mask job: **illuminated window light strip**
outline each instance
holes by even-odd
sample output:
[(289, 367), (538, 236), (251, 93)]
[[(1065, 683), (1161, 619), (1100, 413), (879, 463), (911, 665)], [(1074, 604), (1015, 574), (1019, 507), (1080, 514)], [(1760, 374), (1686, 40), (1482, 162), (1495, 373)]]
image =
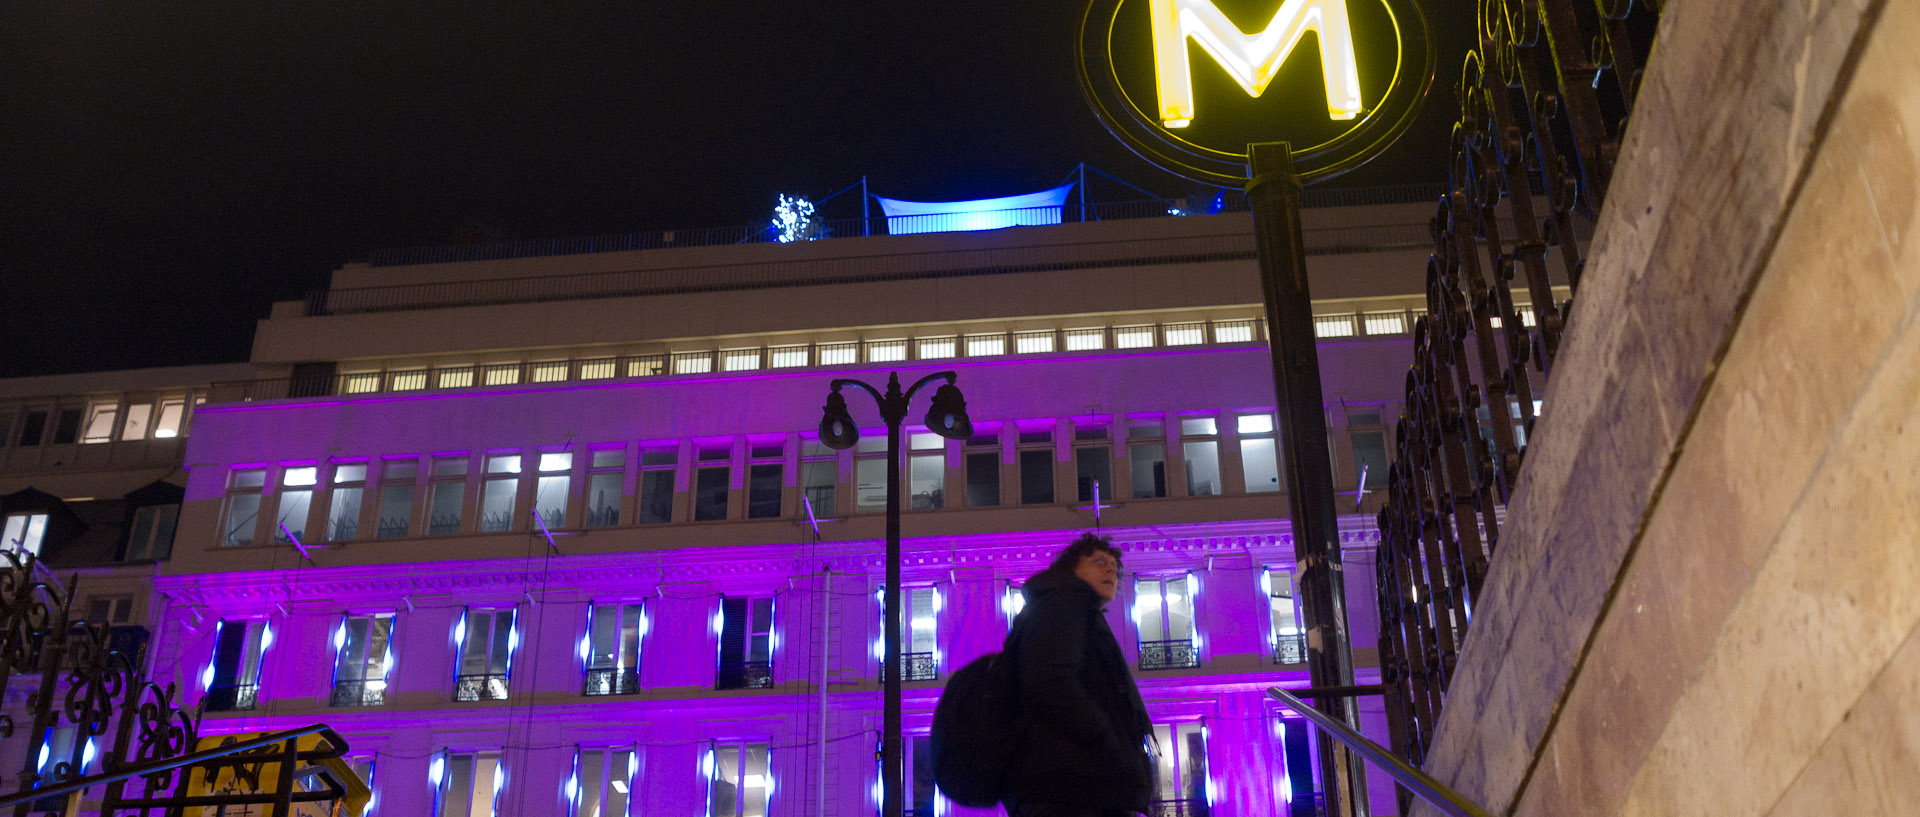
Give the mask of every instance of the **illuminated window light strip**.
[(1164, 329), (1165, 344), (1169, 346), (1194, 345), (1204, 343), (1204, 325), (1196, 323), (1192, 324), (1168, 324)]
[(1145, 348), (1153, 346), (1154, 336), (1154, 326), (1118, 327), (1114, 329), (1115, 348), (1120, 349)]
[(1053, 332), (1040, 332), (1036, 333), (1015, 333), (1015, 352), (1019, 354), (1040, 353), (1046, 353), (1055, 351), (1055, 340)]
[(857, 345), (850, 343), (840, 343), (838, 344), (823, 344), (818, 347), (819, 365), (838, 365), (851, 364), (857, 362)]
[(1071, 351), (1099, 350), (1105, 347), (1104, 329), (1095, 328), (1093, 329), (1083, 329), (1067, 330), (1064, 337), (1066, 350)]
[(1315, 335), (1319, 338), (1342, 337), (1349, 337), (1355, 334), (1354, 316), (1350, 315), (1314, 316)]
[(769, 368), (783, 368), (802, 367), (807, 365), (808, 356), (807, 347), (803, 346), (769, 348)]
[(1344, 0), (1285, 0), (1265, 30), (1255, 35), (1244, 34), (1211, 0), (1149, 0), (1160, 119), (1168, 129), (1188, 126), (1196, 114), (1186, 39), (1192, 38), (1252, 97), (1259, 98), (1307, 31), (1316, 31), (1329, 119), (1350, 121), (1363, 111), (1353, 41)]
[(721, 355), (721, 371), (743, 371), (759, 369), (761, 356), (759, 349), (745, 349), (743, 350), (722, 350)]
[(1364, 329), (1367, 335), (1383, 335), (1404, 334), (1408, 332), (1405, 312), (1388, 312), (1367, 313), (1362, 316)]
[(907, 340), (887, 340), (885, 341), (874, 341), (866, 343), (866, 350), (868, 362), (893, 362), (906, 360), (907, 354)]
[(917, 344), (917, 352), (919, 359), (927, 360), (953, 358), (957, 353), (957, 339), (952, 337), (920, 339)]
[(971, 357), (997, 356), (1006, 354), (1006, 339), (1004, 335), (995, 334), (991, 335), (970, 336), (966, 338), (966, 356)]

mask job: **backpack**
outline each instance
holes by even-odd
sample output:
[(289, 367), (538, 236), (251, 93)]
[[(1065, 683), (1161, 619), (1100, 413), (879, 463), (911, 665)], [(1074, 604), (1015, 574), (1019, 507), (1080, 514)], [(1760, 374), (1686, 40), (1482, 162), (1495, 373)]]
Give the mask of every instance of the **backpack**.
[(982, 655), (951, 675), (934, 710), (929, 746), (935, 782), (943, 796), (956, 803), (972, 807), (988, 807), (999, 803), (1009, 765), (1024, 725), (1017, 712), (1016, 691), (1011, 655), (1005, 652)]

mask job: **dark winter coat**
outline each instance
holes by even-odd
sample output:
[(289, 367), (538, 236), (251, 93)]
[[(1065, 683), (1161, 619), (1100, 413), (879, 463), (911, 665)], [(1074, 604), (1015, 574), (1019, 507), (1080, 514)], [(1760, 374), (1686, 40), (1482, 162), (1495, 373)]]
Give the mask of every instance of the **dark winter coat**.
[(1090, 808), (1146, 811), (1152, 796), (1151, 762), (1143, 746), (1152, 726), (1124, 656), (1101, 610), (1103, 602), (1093, 588), (1075, 576), (1042, 572), (1026, 583), (1027, 604), (1017, 623), (1012, 647), (1021, 714), (1028, 726), (1013, 756), (1006, 783), (1006, 799), (1023, 803), (1067, 804)]

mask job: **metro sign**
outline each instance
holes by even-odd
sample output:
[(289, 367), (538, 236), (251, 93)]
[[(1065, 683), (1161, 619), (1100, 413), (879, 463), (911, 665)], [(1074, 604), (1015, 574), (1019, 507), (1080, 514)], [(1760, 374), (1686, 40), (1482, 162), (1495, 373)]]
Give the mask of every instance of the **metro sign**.
[(1307, 31), (1317, 32), (1329, 119), (1352, 120), (1362, 111), (1360, 84), (1345, 0), (1285, 0), (1264, 32), (1244, 35), (1211, 0), (1150, 0), (1153, 51), (1161, 122), (1168, 128), (1186, 128), (1196, 115), (1186, 40), (1192, 38), (1252, 97), (1259, 98)]
[[(1379, 154), (1408, 127), (1433, 82), (1436, 38), (1418, 0), (1089, 0), (1079, 30), (1077, 66), (1082, 89), (1101, 124), (1136, 153), (1172, 173), (1213, 185), (1238, 186), (1246, 181), (1247, 145), (1256, 142), (1290, 143), (1296, 170), (1303, 184), (1339, 176)], [(1288, 61), (1308, 62), (1317, 49), (1318, 66), (1288, 67)]]

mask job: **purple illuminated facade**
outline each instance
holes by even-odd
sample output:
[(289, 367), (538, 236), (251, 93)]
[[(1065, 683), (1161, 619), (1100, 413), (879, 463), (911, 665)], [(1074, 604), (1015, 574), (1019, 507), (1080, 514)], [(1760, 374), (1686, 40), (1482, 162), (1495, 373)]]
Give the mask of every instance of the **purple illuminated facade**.
[[(348, 738), (377, 796), (372, 815), (869, 815), (876, 812), (883, 453), (864, 443), (885, 438), (868, 405), (861, 447), (831, 452), (814, 438), (829, 379), (957, 371), (976, 430), (967, 442), (907, 434), (903, 575), (909, 780), (944, 678), (973, 657), (999, 648), (1022, 582), (1079, 532), (1099, 527), (1125, 551), (1128, 579), (1108, 614), (1162, 734), (1162, 814), (1307, 814), (1313, 782), (1309, 730), (1262, 696), (1269, 685), (1306, 686), (1276, 448), (1273, 389), (1244, 214), (1027, 227), (980, 233), (837, 239), (801, 245), (678, 249), (339, 270), (325, 299), (279, 305), (259, 329), (252, 363), (268, 379), (230, 386), (196, 411), (176, 541), (151, 589), (152, 673), (207, 701), (207, 733), (252, 732), (327, 722)], [(1422, 281), (1424, 204), (1310, 210), (1307, 234), (1340, 235), (1313, 258), (1331, 441), (1342, 492), (1381, 482)], [(1377, 493), (1342, 499), (1346, 589), (1360, 683), (1375, 681), (1372, 562)], [(915, 815), (997, 813), (949, 806), (922, 783), (906, 794)], [(1372, 781), (1374, 813), (1394, 811), (1390, 787)], [(1363, 700), (1363, 722), (1384, 742), (1379, 704)], [(641, 292), (648, 277), (698, 284)]]

